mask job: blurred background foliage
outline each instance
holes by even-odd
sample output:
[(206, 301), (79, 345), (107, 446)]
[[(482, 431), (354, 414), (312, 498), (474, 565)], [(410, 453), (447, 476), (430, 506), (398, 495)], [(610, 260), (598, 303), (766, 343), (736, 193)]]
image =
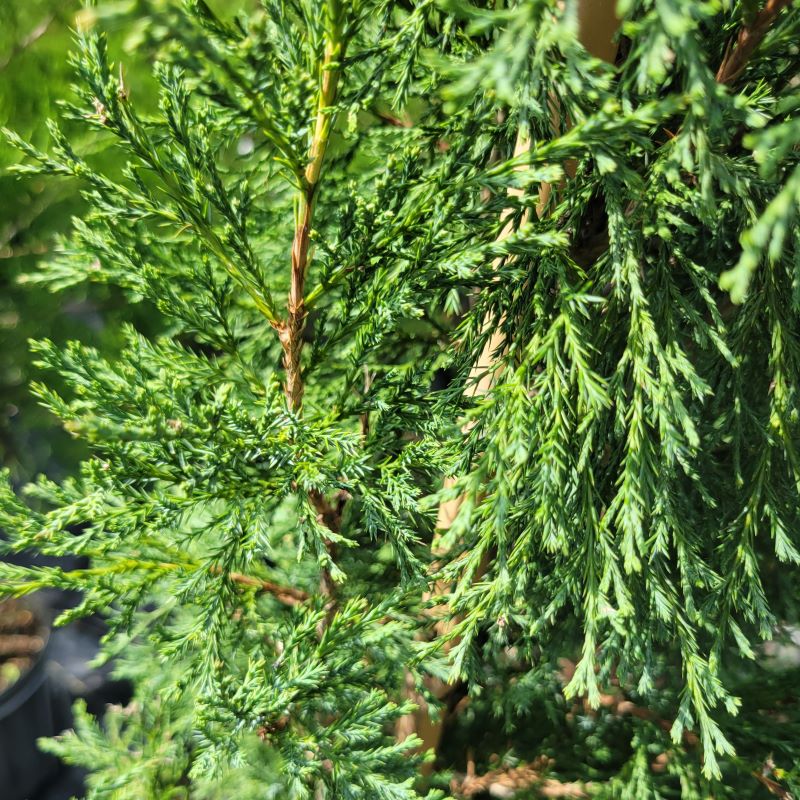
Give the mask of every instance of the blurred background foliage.
[[(48, 413), (39, 407), (27, 386), (37, 375), (27, 340), (48, 337), (59, 343), (76, 337), (107, 352), (115, 350), (122, 320), (128, 320), (146, 332), (158, 324), (156, 314), (144, 304), (132, 304), (121, 293), (104, 286), (77, 287), (56, 295), (26, 280), (41, 259), (47, 259), (57, 244), (58, 235), (67, 232), (71, 218), (82, 214), (86, 205), (75, 182), (8, 175), (7, 167), (20, 157), (0, 139), (0, 464), (10, 468), (16, 481), (22, 482), (41, 470), (56, 478), (66, 474), (83, 454), (81, 446), (62, 430)], [(72, 74), (69, 58), (75, 29), (103, 22), (114, 58), (122, 64), (125, 80), (145, 108), (152, 95), (146, 27), (135, 2), (116, 2), (85, 9), (79, 0), (8, 0), (0, 4), (0, 125), (13, 129), (38, 147), (47, 148), (47, 119), (56, 116), (58, 100), (69, 97)], [(100, 162), (113, 163), (114, 153), (85, 129), (74, 129), (72, 142), (78, 152)]]

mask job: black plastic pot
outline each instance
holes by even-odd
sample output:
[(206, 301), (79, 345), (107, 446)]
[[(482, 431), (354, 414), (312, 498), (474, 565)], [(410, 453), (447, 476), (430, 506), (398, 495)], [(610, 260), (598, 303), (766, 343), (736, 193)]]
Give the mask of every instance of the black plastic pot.
[(70, 699), (66, 690), (52, 675), (48, 667), (48, 652), (49, 638), (47, 625), (43, 625), (42, 635), (48, 639), (32, 667), (0, 695), (0, 799), (5, 800), (33, 800), (38, 790), (53, 778), (60, 768), (58, 759), (39, 750), (37, 746), (38, 737), (57, 735), (71, 724)]

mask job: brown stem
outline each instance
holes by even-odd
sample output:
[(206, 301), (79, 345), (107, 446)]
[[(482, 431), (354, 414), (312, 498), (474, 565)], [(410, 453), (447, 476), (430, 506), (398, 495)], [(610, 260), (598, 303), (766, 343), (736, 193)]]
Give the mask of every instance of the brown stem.
[[(336, 101), (338, 86), (345, 49), (342, 26), (342, 8), (332, 0), (330, 7), (329, 29), (320, 70), (320, 86), (314, 130), (309, 151), (309, 160), (304, 173), (295, 218), (295, 230), (291, 253), (291, 275), (287, 309), (287, 320), (277, 328), (283, 349), (285, 376), (284, 391), (289, 408), (297, 413), (301, 410), (304, 392), (301, 358), (304, 343), (303, 338), (307, 315), (305, 296), (305, 283), (310, 255), (311, 231), (319, 182), (332, 128), (332, 108)], [(320, 492), (310, 492), (310, 499), (318, 513), (321, 522), (333, 532), (337, 531), (342, 508), (334, 507)], [(329, 568), (323, 568), (320, 578), (320, 593), (326, 600), (326, 615), (322, 628), (329, 623), (335, 609), (333, 580)], [(334, 544), (326, 540), (326, 547), (331, 558), (334, 558)]]
[[(317, 513), (318, 522), (336, 534), (340, 531), (343, 511), (345, 506), (351, 496), (346, 490), (339, 490), (334, 497), (334, 501), (329, 501), (324, 495), (317, 491), (310, 492), (309, 498)], [(321, 570), (319, 588), (320, 594), (325, 600), (326, 615), (320, 627), (320, 635), (330, 622), (335, 612), (335, 585), (330, 570), (326, 567)], [(336, 545), (330, 541), (326, 541), (326, 548), (331, 561), (336, 557)]]
[[(295, 229), (291, 251), (291, 271), (286, 320), (276, 326), (283, 350), (283, 363), (285, 371), (284, 391), (288, 407), (298, 413), (302, 407), (304, 388), (301, 359), (304, 341), (303, 337), (307, 316), (305, 297), (305, 282), (310, 256), (311, 231), (319, 182), (330, 136), (332, 123), (331, 109), (336, 100), (340, 73), (340, 62), (344, 55), (340, 14), (337, 8), (330, 21), (331, 25), (321, 66), (320, 87), (314, 131), (309, 151), (309, 160), (304, 173), (297, 204), (295, 219)], [(310, 499), (324, 525), (333, 531), (337, 530), (338, 522), (330, 518), (334, 508), (320, 492), (311, 492)], [(326, 624), (333, 613), (333, 581), (329, 569), (323, 568), (320, 580), (320, 593), (327, 599)], [(299, 602), (295, 594), (276, 594), (284, 602)], [(328, 552), (333, 556), (333, 544), (327, 541)]]
[(779, 800), (793, 800), (792, 794), (780, 784), (766, 775), (752, 770), (751, 775), (769, 791), (773, 795), (779, 798)]
[(716, 77), (717, 82), (724, 84), (730, 83), (740, 76), (753, 52), (766, 35), (779, 13), (791, 4), (792, 0), (768, 0), (764, 7), (749, 24), (744, 25), (739, 32), (735, 47), (728, 49), (718, 70)]
[(284, 351), (283, 361), (285, 369), (285, 394), (289, 407), (294, 410), (299, 410), (302, 404), (304, 389), (301, 367), (301, 357), (303, 345), (303, 336), (306, 320), (304, 293), (310, 238), (310, 231), (313, 215), (313, 187), (309, 192), (301, 197), (297, 223), (291, 252), (291, 279), (288, 302), (288, 314), (286, 322), (279, 330), (279, 335)]
[(297, 605), (309, 599), (307, 592), (291, 587), (282, 586), (273, 582), (234, 572), (235, 573), (229, 573), (228, 577), (235, 582), (245, 585), (249, 585), (254, 587), (261, 591), (273, 594), (278, 600), (287, 605)]
[[(369, 411), (367, 408), (360, 416), (360, 420), (361, 434), (363, 439), (367, 439), (370, 432), (370, 418)], [(372, 384), (372, 377), (366, 364), (364, 366), (364, 396), (368, 394)]]
[[(253, 587), (260, 591), (271, 594), (278, 600), (286, 605), (297, 605), (309, 599), (309, 595), (305, 591), (292, 587), (282, 586), (271, 581), (251, 576), (236, 572), (231, 572), (226, 575), (232, 581), (239, 584)], [(213, 567), (212, 572), (216, 574), (222, 574), (222, 569), (218, 567)]]
[(310, 239), (317, 190), (331, 131), (332, 121), (331, 108), (336, 101), (340, 71), (340, 62), (344, 55), (344, 44), (341, 38), (341, 29), (338, 20), (332, 20), (333, 27), (327, 41), (321, 69), (320, 88), (314, 132), (309, 152), (309, 161), (305, 171), (296, 213), (295, 230), (291, 253), (291, 277), (286, 322), (279, 327), (279, 334), (284, 353), (285, 381), (285, 395), (290, 409), (297, 411), (301, 408), (304, 391), (301, 363), (303, 344), (303, 334), (306, 322), (305, 283), (309, 259)]

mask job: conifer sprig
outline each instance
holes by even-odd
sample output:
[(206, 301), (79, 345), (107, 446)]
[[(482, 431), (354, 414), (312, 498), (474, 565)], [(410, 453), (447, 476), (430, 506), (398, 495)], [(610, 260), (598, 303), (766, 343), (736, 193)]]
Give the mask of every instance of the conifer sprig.
[[(800, 308), (796, 246), (798, 17), (796, 5), (638, 0), (620, 3), (616, 64), (591, 56), (581, 43), (579, 3), (524, 0), (500, 7), (465, 3), (315, 0), (265, 1), (234, 17), (205, 2), (141, 3), (160, 100), (149, 109), (93, 31), (78, 36), (76, 97), (64, 113), (120, 153), (118, 165), (102, 170), (55, 124), (46, 154), (7, 133), (26, 157), (19, 171), (80, 180), (91, 206), (55, 259), (30, 279), (59, 290), (90, 280), (119, 285), (131, 301), (148, 300), (164, 319), (164, 335), (149, 338), (126, 329), (122, 351), (110, 356), (77, 343), (33, 345), (42, 368), (59, 372), (65, 389), (34, 387), (42, 401), (92, 452), (77, 475), (60, 482), (41, 477), (21, 498), (4, 483), (0, 513), (8, 550), (85, 555), (91, 562), (82, 569), (0, 567), (0, 592), (17, 596), (49, 585), (83, 592), (65, 620), (97, 610), (110, 618), (105, 649), (137, 683), (136, 704), (109, 713), (104, 731), (79, 709), (75, 731), (48, 747), (94, 770), (89, 797), (102, 798), (263, 796), (410, 800), (466, 794), (465, 782), (447, 774), (477, 760), (483, 775), (508, 777), (520, 758), (604, 797), (751, 796), (773, 785), (797, 793), (797, 704), (789, 671), (766, 673), (763, 641), (796, 624), (800, 466)], [(395, 742), (391, 726), (410, 710), (410, 688), (434, 708), (433, 679), (452, 683), (439, 699), (452, 710), (428, 785), (418, 778), (417, 737)], [(438, 502), (464, 498), (449, 530), (434, 530)]]

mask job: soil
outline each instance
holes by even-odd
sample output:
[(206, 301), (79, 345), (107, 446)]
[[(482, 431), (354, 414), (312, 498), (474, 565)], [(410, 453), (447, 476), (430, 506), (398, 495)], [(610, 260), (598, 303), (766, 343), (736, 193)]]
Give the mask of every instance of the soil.
[(0, 693), (6, 690), (32, 667), (45, 644), (41, 622), (29, 607), (16, 600), (12, 599), (0, 602)]

